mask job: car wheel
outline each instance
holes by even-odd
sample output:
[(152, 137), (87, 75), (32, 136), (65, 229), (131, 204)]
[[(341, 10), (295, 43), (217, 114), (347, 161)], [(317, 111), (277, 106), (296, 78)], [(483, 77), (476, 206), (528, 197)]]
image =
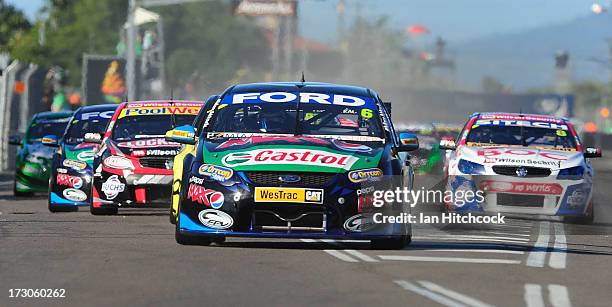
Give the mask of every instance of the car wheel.
[(92, 215), (116, 215), (118, 212), (118, 208), (116, 207), (108, 207), (96, 208), (90, 205), (90, 211)]
[(574, 220), (575, 223), (582, 224), (591, 224), (594, 222), (594, 218), (595, 214), (594, 215), (595, 208), (594, 210), (595, 204), (593, 203), (592, 202), (590, 211), (588, 215), (583, 217), (576, 217)]
[(78, 211), (78, 207), (76, 206), (54, 206), (49, 203), (48, 206), (49, 211), (53, 213), (62, 212), (74, 212)]
[(16, 180), (15, 180), (13, 188), (13, 195), (16, 197), (30, 197), (34, 195), (34, 193), (32, 192), (22, 192), (17, 190), (16, 185)]
[(371, 249), (388, 250), (397, 250), (402, 249), (411, 243), (411, 235), (405, 235), (396, 238), (384, 239), (377, 239), (371, 240)]
[(211, 238), (202, 236), (187, 236), (181, 233), (179, 229), (179, 225), (178, 221), (177, 221), (175, 229), (175, 239), (178, 244), (183, 245), (192, 245), (207, 246), (211, 244), (212, 242)]

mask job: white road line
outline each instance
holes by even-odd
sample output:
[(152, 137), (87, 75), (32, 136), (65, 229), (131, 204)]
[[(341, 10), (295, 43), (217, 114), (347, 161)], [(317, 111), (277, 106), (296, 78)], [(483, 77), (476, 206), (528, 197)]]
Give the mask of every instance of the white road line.
[(526, 234), (512, 233), (496, 232), (494, 231), (485, 231), (480, 233), (492, 234), (505, 235), (518, 236), (529, 237), (532, 235), (530, 234), (524, 233)]
[(367, 262), (378, 262), (380, 261), (363, 253), (356, 250), (344, 250), (344, 252), (361, 260)]
[(511, 254), (524, 254), (524, 252), (522, 251), (511, 250), (495, 249), (425, 249), (422, 251), (435, 252), (463, 252), (488, 253), (492, 253)]
[(14, 183), (14, 181), (10, 180), (12, 181), (0, 181), (0, 185), (10, 185)]
[(546, 254), (550, 238), (549, 231), (550, 222), (541, 222), (540, 225), (539, 234), (536, 242), (528, 256), (527, 262), (527, 266), (534, 267), (542, 267), (544, 266)]
[(551, 304), (555, 307), (567, 307), (571, 306), (571, 304), (567, 287), (560, 285), (550, 284), (548, 286), (549, 296), (549, 300)]
[(404, 289), (416, 293), (425, 297), (442, 305), (452, 307), (462, 307), (466, 306), (448, 298), (436, 293), (420, 287), (412, 283), (402, 280), (395, 280), (394, 283), (395, 283)]
[(567, 255), (566, 251), (567, 249), (566, 238), (563, 224), (556, 223), (553, 224), (555, 233), (555, 237), (554, 250), (550, 255), (549, 266), (555, 269), (566, 269), (566, 255)]
[(456, 300), (469, 306), (478, 307), (493, 307), (493, 306), (476, 299), (457, 292), (443, 287), (434, 283), (427, 281), (418, 281), (422, 286), (432, 291), (434, 291)]
[(506, 240), (525, 241), (529, 241), (529, 238), (521, 238), (502, 236), (492, 236), (474, 235), (460, 235), (457, 237), (472, 238), (478, 238), (489, 239)]
[(438, 237), (434, 236), (428, 237), (421, 236), (413, 238), (413, 240), (431, 240), (454, 241), (467, 241), (490, 242), (499, 242), (509, 244), (507, 243), (516, 244), (524, 244), (528, 243), (526, 241), (501, 239), (488, 239), (476, 238), (472, 238), (448, 237)]
[(444, 257), (437, 257), (417, 256), (395, 255), (378, 255), (378, 257), (384, 260), (410, 261), (433, 262), (445, 262), (468, 263), (493, 264), (520, 264), (522, 261), (515, 260), (497, 259), (475, 258)]
[(322, 250), (325, 252), (343, 261), (348, 262), (359, 262), (359, 261), (337, 250)]
[(524, 294), (524, 298), (527, 307), (544, 307), (544, 301), (542, 293), (542, 288), (540, 285), (536, 284), (525, 284), (524, 289), (525, 290)]
[[(343, 261), (348, 262), (353, 262), (351, 263), (359, 262), (359, 260), (353, 258), (339, 250), (333, 250), (327, 249), (322, 251), (326, 253)], [(319, 243), (319, 241), (312, 239), (301, 239), (301, 241), (309, 243)], [(334, 244), (337, 245), (338, 243), (332, 240), (320, 240), (321, 242)], [(377, 259), (372, 259), (375, 260)]]

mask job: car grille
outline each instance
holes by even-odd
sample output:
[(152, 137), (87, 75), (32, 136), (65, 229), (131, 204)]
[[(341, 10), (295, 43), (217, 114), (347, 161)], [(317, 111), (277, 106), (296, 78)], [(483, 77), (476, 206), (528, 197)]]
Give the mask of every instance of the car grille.
[[(519, 177), (516, 170), (524, 166), (493, 166), (492, 169), (496, 174), (508, 176)], [(528, 167), (524, 167), (527, 171), (527, 175), (523, 177), (546, 177), (550, 176), (551, 172), (549, 168)]]
[(144, 158), (140, 158), (140, 160), (139, 161), (142, 167), (150, 168), (163, 169), (171, 169), (171, 167), (167, 167), (171, 164), (166, 162), (173, 160), (172, 159), (174, 158), (166, 158), (150, 157), (146, 157)]
[(539, 195), (524, 195), (501, 193), (497, 193), (497, 204), (501, 206), (527, 207), (536, 208), (541, 208), (544, 206), (544, 202), (545, 196)]
[[(247, 172), (246, 174), (248, 178), (253, 184), (261, 186), (275, 186), (279, 185), (288, 186), (322, 187), (328, 185), (336, 174), (320, 173), (301, 173), (279, 172)], [(284, 175), (296, 175), (300, 177), (299, 181), (290, 183), (281, 181), (279, 178)]]

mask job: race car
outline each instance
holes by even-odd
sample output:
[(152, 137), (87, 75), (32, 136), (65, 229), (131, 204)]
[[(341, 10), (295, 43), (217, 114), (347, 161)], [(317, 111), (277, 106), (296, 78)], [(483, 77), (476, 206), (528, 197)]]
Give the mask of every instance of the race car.
[[(174, 158), (173, 167), (173, 174), (172, 193), (170, 210), (169, 215), (170, 224), (175, 224), (177, 220), (177, 215), (179, 203), (181, 186), (182, 186), (183, 162), (188, 154), (194, 156), (196, 152), (194, 144), (185, 144)], [(217, 94), (209, 97), (194, 120), (193, 124), (196, 134), (202, 127), (205, 119), (211, 107), (219, 97)], [(170, 141), (172, 134), (170, 134), (165, 138)]]
[(58, 137), (62, 135), (72, 115), (72, 112), (42, 112), (34, 115), (23, 138), (16, 135), (11, 136), (9, 140), (9, 144), (19, 146), (16, 156), (15, 167), (16, 170), (13, 191), (15, 197), (30, 196), (36, 192), (45, 193), (48, 191), (48, 187), (51, 165), (51, 161), (56, 148), (45, 147), (42, 143), (44, 136), (51, 135)]
[(202, 102), (176, 101), (145, 101), (120, 104), (109, 124), (102, 140), (93, 139), (88, 141), (102, 143), (94, 158), (93, 165), (94, 169), (92, 195), (90, 206), (91, 213), (95, 215), (103, 215), (116, 214), (119, 207), (138, 207), (167, 206), (170, 200), (172, 179), (173, 159), (178, 152), (181, 145), (175, 142), (166, 141), (164, 137), (166, 132), (176, 126), (191, 124), (202, 106)]
[(85, 106), (76, 110), (63, 136), (59, 139), (53, 135), (47, 135), (44, 139), (44, 145), (58, 148), (54, 156), (49, 183), (49, 190), (48, 207), (51, 212), (77, 211), (79, 206), (89, 206), (93, 169), (92, 165), (95, 152), (100, 144), (85, 142), (85, 137), (92, 138), (101, 138), (100, 136), (105, 130), (118, 105), (114, 104), (100, 105)]
[(356, 239), (370, 240), (374, 248), (402, 248), (411, 241), (411, 227), (409, 223), (393, 223), (377, 221), (376, 216), (390, 215), (397, 216), (409, 212), (409, 207), (395, 201), (383, 202), (375, 197), (377, 191), (412, 186), (413, 172), (407, 163), (399, 158), (398, 153), (418, 149), (418, 141), (413, 134), (396, 134), (389, 116), (377, 93), (367, 88), (305, 82), (301, 83), (266, 83), (237, 85), (227, 89), (212, 106), (198, 132), (193, 126), (178, 127), (168, 133), (168, 137), (175, 142), (194, 145), (196, 154), (185, 156), (175, 235), (178, 244), (208, 245), (213, 242), (223, 242), (227, 236), (250, 237)]
[[(471, 116), (458, 138), (458, 143), (451, 141), (442, 141), (439, 148), (452, 150), (448, 163), (448, 177), (447, 190), (458, 196), (446, 202), (446, 209), (458, 212), (470, 212), (531, 214), (573, 217), (584, 223), (593, 222), (594, 212), (592, 196), (594, 172), (589, 159), (601, 157), (601, 150), (596, 148), (584, 148), (569, 119), (539, 115), (507, 113), (476, 113)], [(477, 191), (482, 191), (480, 197), (463, 197), (468, 194), (472, 195)]]

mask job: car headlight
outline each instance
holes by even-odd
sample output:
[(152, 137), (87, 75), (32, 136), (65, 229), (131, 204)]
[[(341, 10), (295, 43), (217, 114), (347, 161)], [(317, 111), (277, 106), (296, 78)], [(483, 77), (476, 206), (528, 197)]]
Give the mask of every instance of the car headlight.
[(585, 170), (583, 166), (577, 166), (575, 167), (561, 169), (558, 174), (557, 179), (573, 179), (575, 180), (580, 179), (583, 177), (584, 173)]
[(458, 164), (458, 167), (459, 171), (465, 174), (483, 174), (485, 173), (485, 169), (483, 165), (473, 162), (467, 160), (461, 159)]
[(106, 158), (103, 161), (104, 166), (107, 167), (117, 169), (134, 169), (134, 166), (130, 159), (124, 157), (118, 156), (110, 156)]

